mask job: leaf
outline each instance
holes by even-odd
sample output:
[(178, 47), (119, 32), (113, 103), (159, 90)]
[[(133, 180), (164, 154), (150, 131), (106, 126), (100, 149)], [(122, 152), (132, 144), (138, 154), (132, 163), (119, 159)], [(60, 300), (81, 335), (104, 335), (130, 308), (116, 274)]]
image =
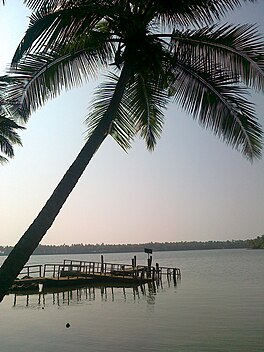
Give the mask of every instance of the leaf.
[(50, 51), (58, 51), (63, 46), (68, 45), (74, 37), (86, 33), (86, 34), (93, 30), (95, 25), (100, 22), (107, 13), (105, 8), (103, 12), (98, 5), (89, 2), (79, 3), (77, 0), (73, 5), (72, 1), (69, 1), (53, 2), (46, 4), (31, 15), (30, 20), (29, 27), (18, 47), (15, 53), (12, 61), (12, 65), (16, 65), (23, 56), (25, 54), (31, 51), (31, 53), (41, 51), (41, 52), (50, 53)]
[(177, 26), (188, 27), (193, 26), (209, 25), (216, 20), (218, 21), (229, 11), (234, 10), (242, 5), (242, 3), (253, 3), (257, 0), (189, 0), (191, 1), (181, 0), (176, 1), (174, 0), (153, 0), (151, 3), (151, 7), (159, 19), (160, 23), (165, 27), (173, 27)]
[[(108, 108), (112, 99), (116, 86), (119, 77), (114, 74), (109, 74), (107, 77), (107, 82), (101, 84), (95, 92), (93, 101), (90, 107), (90, 112), (87, 117), (86, 121), (85, 121), (88, 127), (87, 132), (87, 139), (91, 136), (94, 130), (97, 126), (100, 120), (102, 119)], [(126, 152), (131, 146), (131, 142), (136, 132), (131, 115), (129, 103), (129, 98), (126, 93), (125, 93), (118, 108), (117, 113), (112, 123), (111, 129), (109, 133)]]
[(264, 91), (264, 46), (262, 38), (257, 32), (255, 26), (251, 25), (239, 25), (235, 26), (226, 24), (219, 27), (213, 26), (200, 29), (183, 32), (177, 31), (172, 35), (172, 47), (175, 54), (188, 53), (190, 57), (199, 57), (209, 62), (218, 66), (222, 66), (223, 70), (228, 69), (232, 70), (235, 74), (239, 75), (240, 79), (248, 86), (258, 91)]
[(142, 138), (146, 141), (146, 145), (149, 150), (154, 150), (157, 140), (161, 135), (164, 122), (164, 111), (168, 102), (168, 97), (160, 77), (158, 80), (156, 76), (153, 76), (142, 73), (135, 75), (133, 82), (129, 88), (127, 94), (129, 97), (129, 102), (130, 110), (133, 116), (133, 119), (136, 129)]
[(72, 49), (73, 42), (68, 48), (64, 47), (62, 52), (55, 52), (48, 54), (43, 53), (28, 55), (15, 67), (11, 67), (10, 72), (20, 83), (14, 85), (9, 88), (9, 93), (12, 99), (20, 102), (22, 114), (26, 117), (45, 103), (48, 99), (56, 97), (64, 89), (70, 89), (74, 87), (79, 86), (86, 81), (97, 72), (100, 67), (105, 66), (112, 57), (112, 49), (110, 45), (102, 40), (97, 42), (93, 40), (89, 42), (88, 37), (84, 43), (84, 48), (76, 51)]
[(202, 60), (192, 61), (183, 60), (178, 62), (174, 57), (173, 68), (174, 81), (170, 84), (170, 93), (178, 104), (196, 119), (197, 119), (202, 126), (210, 129), (218, 136), (228, 144), (240, 151), (249, 159), (260, 158), (261, 154), (262, 129), (255, 116), (254, 105), (248, 101), (245, 97), (246, 92), (243, 88), (236, 85), (237, 80), (232, 71), (224, 71), (220, 68), (209, 66), (207, 68)]
[[(5, 117), (3, 114), (0, 114), (0, 149), (3, 154), (10, 158), (14, 157), (14, 151), (13, 147), (15, 144), (18, 145), (22, 145), (21, 140), (19, 136), (16, 131), (16, 130), (21, 129), (23, 129), (23, 127), (18, 125), (17, 123), (10, 118)], [(8, 159), (0, 154), (0, 163), (2, 164), (8, 161)]]

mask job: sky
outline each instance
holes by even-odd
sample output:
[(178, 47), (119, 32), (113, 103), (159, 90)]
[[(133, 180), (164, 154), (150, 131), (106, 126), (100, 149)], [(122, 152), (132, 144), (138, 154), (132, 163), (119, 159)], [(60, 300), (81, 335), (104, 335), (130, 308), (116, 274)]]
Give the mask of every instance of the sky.
[[(136, 139), (131, 150), (126, 154), (109, 136), (91, 161), (54, 223), (41, 242), (43, 244), (102, 243), (131, 243), (223, 240), (231, 240), (253, 238), (264, 233), (264, 164), (263, 159), (252, 164), (236, 151), (222, 142), (207, 130), (202, 129), (194, 120), (174, 105), (170, 105), (167, 111), (163, 134), (154, 152), (148, 152), (142, 140)], [(0, 245), (14, 245), (33, 221), (84, 144), (86, 128), (84, 122), (94, 89), (100, 82), (92, 81), (82, 87), (65, 93), (48, 103), (31, 116), (25, 130), (21, 134), (23, 147), (15, 147), (15, 158), (4, 166), (0, 166)], [(13, 54), (27, 27), (29, 11), (19, 0), (9, 0), (5, 6), (0, 6), (0, 69), (4, 69), (11, 60)], [(250, 4), (237, 11), (224, 20), (234, 23), (257, 23), (262, 34), (264, 29), (264, 1), (260, 0), (257, 4)], [(252, 99), (255, 103), (260, 122), (263, 126), (264, 98), (259, 95), (253, 95)]]

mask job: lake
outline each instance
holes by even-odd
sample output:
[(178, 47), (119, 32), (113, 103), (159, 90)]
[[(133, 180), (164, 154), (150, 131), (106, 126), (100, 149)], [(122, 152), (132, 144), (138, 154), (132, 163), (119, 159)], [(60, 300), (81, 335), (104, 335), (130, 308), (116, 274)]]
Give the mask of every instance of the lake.
[[(158, 262), (161, 266), (178, 267), (182, 270), (182, 277), (175, 286), (172, 281), (168, 283), (165, 275), (162, 284), (154, 290), (147, 285), (137, 290), (132, 288), (102, 288), (98, 287), (75, 290), (62, 293), (21, 296), (8, 295), (0, 305), (0, 341), (1, 351), (10, 352), (85, 352), (89, 351), (96, 352), (130, 352), (134, 351), (169, 352), (195, 352), (200, 351), (207, 352), (264, 352), (264, 250), (237, 250), (192, 251), (176, 252), (161, 252), (153, 253), (153, 263)], [(66, 259), (100, 261), (100, 254), (87, 255), (32, 256), (29, 264), (59, 263)], [(146, 264), (146, 253), (127, 253), (123, 254), (104, 254), (105, 262), (131, 263), (131, 258), (136, 254), (138, 264)], [(0, 256), (0, 263), (5, 259)], [(66, 328), (68, 322), (70, 327)]]

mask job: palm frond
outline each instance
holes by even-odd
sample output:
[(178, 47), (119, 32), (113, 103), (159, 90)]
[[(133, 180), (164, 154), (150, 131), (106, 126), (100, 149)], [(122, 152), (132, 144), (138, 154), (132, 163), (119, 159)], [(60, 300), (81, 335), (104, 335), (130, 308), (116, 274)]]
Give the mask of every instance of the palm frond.
[(202, 58), (205, 62), (207, 61), (217, 66), (221, 65), (224, 70), (228, 68), (238, 75), (241, 80), (248, 86), (258, 91), (264, 91), (264, 45), (263, 38), (257, 32), (255, 26), (249, 25), (239, 25), (235, 26), (226, 24), (220, 27), (213, 26), (195, 30), (183, 32), (177, 31), (173, 34), (171, 46), (174, 53), (180, 55), (188, 52), (189, 56), (195, 58)]
[(96, 73), (100, 67), (105, 66), (112, 57), (112, 49), (111, 45), (102, 41), (96, 42), (92, 40), (90, 43), (87, 36), (85, 43), (85, 49), (81, 49), (76, 51), (72, 50), (72, 43), (68, 50), (64, 49), (62, 53), (58, 52), (47, 54), (37, 54), (27, 55), (17, 66), (10, 69), (10, 73), (20, 82), (20, 85), (16, 84), (9, 88), (9, 95), (15, 100), (20, 102), (22, 113), (27, 116), (45, 103), (48, 99), (56, 97), (63, 89), (67, 90), (80, 85)]
[(164, 121), (164, 111), (168, 102), (168, 97), (161, 79), (161, 77), (148, 75), (142, 72), (134, 76), (133, 82), (128, 89), (130, 111), (132, 112), (133, 120), (137, 131), (145, 141), (146, 145), (149, 150), (154, 150), (156, 144), (161, 135)]
[(54, 6), (60, 4), (64, 5), (69, 3), (73, 1), (71, 0), (24, 0), (24, 3), (32, 10), (37, 10), (43, 7), (52, 6)]
[(74, 6), (67, 6), (63, 7), (59, 1), (59, 7), (57, 2), (44, 6), (39, 10), (32, 14), (30, 18), (29, 28), (26, 32), (15, 53), (11, 64), (14, 65), (22, 58), (25, 53), (41, 51), (47, 53), (51, 51), (57, 50), (63, 46), (68, 45), (74, 37), (86, 33), (93, 29), (97, 23), (99, 23), (106, 14), (106, 10), (102, 11), (96, 4), (91, 4), (88, 2), (81, 5), (76, 1)]
[[(161, 82), (158, 82), (156, 78), (144, 77), (141, 73), (133, 78), (123, 97), (116, 116), (113, 121), (111, 129), (109, 133), (125, 151), (130, 148), (131, 142), (137, 133), (144, 139), (149, 150), (153, 150), (161, 134), (164, 121), (164, 116), (163, 112), (168, 102), (168, 97)], [(112, 74), (108, 77), (109, 81), (101, 85), (96, 92), (94, 101), (91, 106), (91, 111), (86, 120), (88, 127), (88, 137), (91, 135), (106, 111), (111, 101), (118, 77)]]
[[(107, 77), (107, 82), (101, 84), (95, 92), (93, 101), (90, 107), (90, 111), (85, 122), (88, 126), (87, 131), (87, 138), (89, 138), (106, 112), (109, 106), (113, 96), (119, 77), (114, 74), (109, 74)], [(111, 128), (112, 129), (108, 132), (125, 151), (131, 147), (131, 142), (136, 132), (133, 122), (131, 118), (131, 113), (129, 103), (129, 96), (125, 93), (118, 108), (116, 115), (113, 120)]]
[(170, 87), (170, 93), (178, 103), (204, 127), (210, 129), (225, 142), (241, 152), (245, 156), (251, 160), (254, 158), (260, 158), (261, 153), (262, 135), (261, 127), (257, 120), (254, 109), (254, 105), (245, 98), (245, 90), (237, 85), (237, 78), (229, 71), (224, 71), (220, 68), (210, 67), (206, 68), (203, 61), (190, 62), (183, 61), (174, 62), (174, 71), (173, 69), (174, 80)]
[(207, 24), (210, 24), (216, 20), (219, 21), (228, 11), (232, 11), (239, 7), (244, 3), (253, 3), (258, 0), (189, 0), (191, 1), (181, 0), (177, 1), (173, 0), (153, 0), (150, 1), (151, 5), (150, 10), (155, 11), (155, 15), (164, 26), (178, 26), (189, 27), (190, 24), (198, 26)]
[(15, 84), (14, 78), (6, 76), (1, 76), (0, 79), (0, 153), (0, 164), (5, 164), (8, 160), (8, 158), (12, 158), (14, 155), (14, 145), (22, 145), (20, 137), (17, 132), (17, 131), (25, 128), (21, 126), (15, 121), (22, 119), (17, 105), (9, 95), (8, 92), (8, 87)]
[[(44, 7), (50, 6), (55, 7), (53, 6), (67, 7), (65, 6), (69, 7), (78, 5), (78, 6), (84, 3), (84, 0), (24, 0), (24, 2), (31, 10), (35, 11), (40, 9)], [(93, 2), (96, 4), (99, 4), (103, 2), (107, 2), (107, 1), (98, 0)], [(89, 1), (86, 0), (86, 3), (90, 2), (91, 3), (93, 1), (87, 0)], [(112, 1), (108, 1), (110, 4)]]
[(14, 97), (8, 93), (11, 93), (9, 92), (10, 88), (16, 86), (20, 86), (20, 82), (19, 82), (13, 77), (6, 75), (4, 76), (0, 76), (0, 112), (1, 116), (6, 116), (4, 117), (10, 118), (15, 121), (19, 121), (20, 122), (25, 123), (27, 119), (21, 114), (20, 106), (18, 101), (12, 98)]
[(1, 165), (5, 164), (8, 160), (8, 159), (0, 154), (0, 163)]
[[(0, 114), (0, 148), (1, 152), (9, 158), (12, 158), (14, 155), (14, 150), (13, 146), (16, 144), (17, 145), (22, 145), (21, 140), (19, 136), (16, 131), (16, 130), (23, 129), (23, 127), (18, 125), (17, 123), (10, 118), (5, 117), (3, 114)], [(8, 161), (8, 159), (4, 156), (0, 154), (0, 163), (2, 164)]]

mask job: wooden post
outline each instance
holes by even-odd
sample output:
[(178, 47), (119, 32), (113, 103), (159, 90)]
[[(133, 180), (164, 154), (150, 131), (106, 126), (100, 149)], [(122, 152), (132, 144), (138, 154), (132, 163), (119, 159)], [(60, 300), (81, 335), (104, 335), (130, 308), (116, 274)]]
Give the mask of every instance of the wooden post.
[(148, 260), (147, 258), (148, 267), (151, 267), (152, 263), (152, 256), (149, 256)]
[(138, 277), (138, 272), (137, 267), (136, 256), (134, 256), (133, 261), (133, 277)]
[(150, 257), (147, 259), (148, 268), (147, 271), (147, 276), (148, 278), (151, 277), (151, 268), (152, 260), (152, 256), (148, 256)]
[(172, 277), (172, 268), (167, 268), (167, 278), (169, 286), (170, 286), (170, 284)]
[(134, 265), (136, 268), (137, 264), (136, 255), (135, 257), (134, 255)]
[(159, 263), (156, 263), (156, 271), (157, 279), (159, 282), (160, 279), (161, 274), (160, 276), (160, 274)]
[(135, 271), (136, 267), (135, 266), (135, 258), (133, 258), (131, 259), (132, 263), (132, 275), (134, 278), (136, 274)]
[(153, 266), (152, 271), (152, 281), (155, 281), (155, 269)]
[(102, 254), (101, 256), (101, 273), (105, 272), (104, 271), (104, 259)]
[(173, 280), (175, 287), (177, 283), (176, 274), (176, 268), (173, 268)]
[(144, 278), (144, 275), (145, 271), (146, 270), (142, 269), (141, 274), (141, 280), (145, 279)]

